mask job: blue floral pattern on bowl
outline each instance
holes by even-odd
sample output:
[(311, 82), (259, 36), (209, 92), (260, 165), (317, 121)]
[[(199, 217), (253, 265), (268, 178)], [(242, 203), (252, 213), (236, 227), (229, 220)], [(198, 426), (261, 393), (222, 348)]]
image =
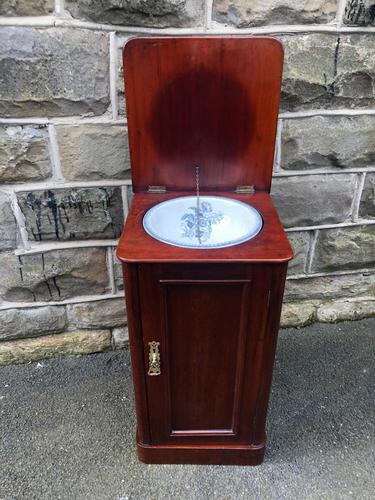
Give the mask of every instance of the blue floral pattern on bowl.
[(189, 210), (192, 210), (192, 213), (188, 212), (182, 216), (181, 221), (182, 235), (187, 238), (194, 239), (198, 237), (203, 242), (209, 241), (212, 231), (212, 225), (219, 223), (223, 218), (224, 216), (222, 212), (213, 210), (211, 203), (207, 202), (202, 202), (199, 208), (199, 212), (197, 207), (189, 207)]
[(161, 242), (178, 247), (196, 249), (217, 249), (240, 244), (254, 237), (262, 230), (263, 222), (261, 215), (256, 209), (247, 203), (237, 199), (211, 195), (201, 195), (197, 201), (197, 196), (178, 196), (162, 201), (148, 209), (143, 218), (143, 228), (150, 236)]

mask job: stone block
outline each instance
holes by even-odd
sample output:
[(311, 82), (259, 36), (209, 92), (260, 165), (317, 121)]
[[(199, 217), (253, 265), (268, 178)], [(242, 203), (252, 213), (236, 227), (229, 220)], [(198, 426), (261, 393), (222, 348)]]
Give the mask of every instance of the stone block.
[(335, 17), (337, 9), (337, 0), (323, 0), (305, 1), (301, 2), (297, 0), (269, 0), (265, 1), (255, 0), (214, 0), (213, 7), (213, 19), (218, 22), (233, 25), (239, 28), (271, 24), (271, 25), (288, 24), (307, 24), (326, 23), (332, 21)]
[(332, 174), (330, 175), (311, 175), (278, 177), (273, 180), (271, 195), (280, 215), (283, 224), (287, 227), (307, 226), (321, 224), (339, 223), (348, 220), (351, 214), (352, 204), (356, 186), (356, 174), (338, 175)]
[(78, 296), (100, 294), (107, 292), (109, 285), (106, 264), (106, 250), (102, 248), (77, 248), (73, 249), (57, 250), (38, 254), (18, 256), (8, 253), (0, 253), (0, 260), (1, 277), (0, 286), (0, 296), (3, 300), (13, 302), (58, 301)]
[(334, 323), (340, 321), (348, 321), (357, 320), (369, 317), (375, 316), (375, 298), (364, 298), (360, 300), (345, 300), (325, 303), (318, 307), (317, 312), (317, 321), (324, 322)]
[(375, 274), (362, 273), (358, 274), (353, 274), (330, 276), (322, 276), (293, 279), (288, 279), (286, 283), (284, 298), (286, 302), (298, 301), (307, 299), (323, 301), (341, 298), (348, 298), (362, 296), (375, 296)]
[(126, 327), (122, 327), (120, 328), (116, 328), (112, 330), (112, 343), (114, 348), (116, 349), (120, 349), (128, 346), (129, 338), (128, 328)]
[(29, 239), (37, 241), (54, 240), (91, 239), (89, 238), (110, 239), (116, 238), (120, 235), (123, 225), (123, 214), (121, 188), (78, 188), (76, 189), (67, 189), (26, 192), (18, 195), (19, 206), (25, 217), (27, 230), (29, 234)]
[(123, 298), (117, 298), (115, 299), (111, 299), (67, 305), (67, 311), (68, 319), (70, 327), (87, 329), (108, 328), (112, 328), (124, 326), (126, 323), (125, 303)]
[(364, 115), (362, 116), (318, 116), (307, 118), (284, 120), (282, 130), (282, 150), (281, 165), (283, 169), (293, 170), (297, 169), (336, 168), (340, 169), (349, 168), (361, 168), (374, 165), (375, 161), (375, 116)]
[(0, 190), (0, 250), (4, 250), (13, 248), (16, 246), (17, 238), (17, 228), (16, 223), (11, 207), (11, 202), (8, 194)]
[(361, 107), (375, 107), (375, 95), (374, 91), (375, 83), (375, 37), (371, 34), (351, 34), (340, 36), (340, 49), (337, 55), (337, 75), (334, 87), (335, 101), (338, 107), (348, 107), (352, 108)]
[(5, 342), (0, 342), (0, 365), (23, 363), (45, 359), (57, 356), (70, 355), (78, 355), (105, 351), (111, 349), (111, 335), (109, 330), (85, 331), (84, 330), (39, 337)]
[(302, 231), (300, 232), (289, 232), (287, 235), (294, 252), (294, 258), (289, 262), (288, 269), (288, 273), (289, 275), (305, 273), (305, 269), (308, 252), (310, 244), (310, 232), (306, 231)]
[(329, 107), (333, 97), (331, 85), (334, 77), (334, 56), (337, 42), (337, 38), (333, 35), (327, 34), (304, 34), (302, 35), (292, 35), (280, 37), (284, 47), (284, 67), (282, 87), (281, 104), (282, 110), (289, 111), (312, 108)]
[(344, 17), (343, 21), (345, 25), (356, 26), (375, 26), (375, 4), (373, 0), (347, 0), (345, 10)]
[(34, 1), (26, 0), (2, 0), (0, 3), (0, 16), (39, 16), (48, 15), (52, 13), (54, 9), (54, 0), (32, 0)]
[(109, 52), (108, 35), (90, 30), (58, 28), (39, 30), (27, 27), (2, 27), (0, 34), (0, 73), (2, 77), (0, 81), (0, 114), (8, 117), (79, 115), (88, 114), (99, 115), (105, 112), (109, 105), (109, 73), (108, 62)]
[(314, 322), (316, 314), (316, 304), (306, 301), (303, 302), (293, 303), (284, 303), (282, 309), (280, 325), (282, 328), (299, 327), (305, 326)]
[(362, 194), (361, 197), (359, 211), (359, 215), (364, 218), (375, 218), (375, 173), (367, 173), (366, 176)]
[(316, 34), (298, 34), (281, 36), (285, 51), (285, 59), (282, 90), (282, 110), (287, 111), (326, 108), (375, 108), (375, 95), (373, 91), (375, 84), (375, 40), (372, 35), (362, 34), (342, 34), (338, 36), (331, 34)]
[(322, 271), (330, 271), (348, 269), (358, 269), (371, 267), (375, 265), (375, 225), (370, 225), (366, 226), (356, 226), (323, 230), (319, 231), (312, 264), (312, 270), (317, 272)]
[(130, 177), (130, 167), (129, 152), (126, 128), (121, 126), (91, 125), (69, 126), (56, 126), (57, 136), (61, 161), (62, 172), (65, 178), (71, 180), (121, 179)]
[(156, 28), (198, 26), (203, 26), (204, 22), (204, 0), (109, 0), (105, 2), (101, 0), (66, 0), (65, 3), (66, 8), (73, 17), (100, 23), (107, 23), (117, 25), (140, 26)]
[(22, 338), (35, 337), (48, 334), (60, 333), (67, 329), (67, 320), (65, 307), (57, 306), (48, 306), (44, 307), (37, 307), (21, 309), (10, 309), (0, 311), (0, 341)]
[(43, 180), (51, 175), (51, 169), (48, 148), (48, 134), (46, 128), (39, 128), (32, 126), (8, 126), (0, 125), (0, 183), (12, 183)]

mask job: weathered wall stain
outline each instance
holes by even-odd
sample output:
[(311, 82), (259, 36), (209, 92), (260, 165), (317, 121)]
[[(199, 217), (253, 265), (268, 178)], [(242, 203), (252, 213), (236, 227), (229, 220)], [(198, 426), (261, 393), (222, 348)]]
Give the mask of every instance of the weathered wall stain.
[(344, 24), (349, 25), (357, 25), (364, 26), (375, 25), (375, 2), (368, 0), (349, 0), (346, 5), (344, 17)]
[(340, 45), (341, 38), (338, 35), (336, 42), (333, 62), (333, 66), (332, 79), (330, 83), (328, 83), (328, 79), (326, 73), (322, 74), (324, 75), (324, 80), (326, 88), (327, 91), (332, 98), (334, 97), (335, 93), (335, 87), (338, 71), (338, 61)]
[(25, 217), (27, 230), (35, 241), (83, 239), (92, 238), (117, 238), (121, 233), (123, 222), (121, 193), (119, 188), (83, 188), (81, 189), (36, 191), (22, 194), (18, 198), (21, 209)]
[(109, 284), (106, 265), (106, 248), (74, 248), (73, 249), (55, 250), (28, 255), (17, 256), (8, 252), (0, 252), (0, 267), (1, 271), (0, 290), (0, 301), (21, 302), (46, 302), (64, 300), (78, 295), (97, 294), (107, 293)]
[[(113, 252), (115, 288), (108, 275), (111, 264), (104, 241), (114, 250), (111, 240), (119, 235), (123, 222), (121, 187), (113, 188), (113, 180), (130, 180), (130, 159), (127, 141), (126, 112), (120, 50), (125, 41), (128, 28), (137, 25), (169, 29), (177, 35), (187, 33), (179, 28), (199, 27), (204, 34), (236, 32), (236, 28), (255, 26), (280, 26), (275, 36), (282, 41), (285, 51), (281, 112), (308, 111), (305, 117), (281, 117), (280, 172), (289, 176), (274, 178), (274, 193), (282, 206), (283, 224), (295, 227), (288, 235), (296, 255), (288, 269), (293, 278), (287, 281), (283, 325), (298, 326), (317, 318), (352, 319), (360, 314), (373, 315), (374, 304), (366, 300), (374, 295), (375, 193), (375, 93), (375, 36), (368, 27), (375, 26), (375, 0), (310, 0), (303, 2), (292, 0), (212, 0), (212, 25), (204, 28), (204, 0), (156, 0), (151, 2), (124, 0), (71, 0), (59, 3), (66, 25), (41, 28), (37, 15), (49, 15), (53, 8), (54, 0), (12, 0), (0, 3), (0, 16), (10, 15), (0, 33), (0, 65), (4, 70), (0, 79), (0, 113), (11, 120), (0, 125), (0, 271), (0, 304), (7, 307), (14, 303), (30, 305), (14, 309), (12, 326), (0, 329), (0, 365), (2, 340), (8, 336), (22, 338), (30, 336), (26, 323), (32, 327), (33, 336), (62, 332), (75, 327), (71, 319), (61, 320), (57, 330), (53, 327), (57, 311), (64, 313), (70, 306), (45, 306), (51, 302), (72, 299), (80, 301), (92, 296), (105, 294), (107, 300), (94, 302), (95, 319), (88, 329), (102, 322), (103, 309), (108, 319), (104, 327), (110, 330), (118, 325), (108, 318), (115, 315), (112, 292), (123, 291), (121, 267)], [(24, 215), (29, 241), (38, 248), (39, 242), (50, 241), (49, 252), (15, 255), (24, 246), (17, 232), (22, 226), (13, 216), (10, 193), (17, 197)], [(205, 140), (212, 140), (212, 130), (205, 131), (203, 121), (188, 136), (180, 138), (178, 147), (199, 147), (203, 129)], [(110, 108), (109, 68), (117, 71), (118, 108)], [(230, 94), (236, 93), (234, 105), (222, 119), (229, 122), (233, 114), (242, 112), (238, 93), (232, 85)], [(84, 29), (69, 16), (97, 22), (95, 30)], [(108, 30), (112, 30), (117, 54), (110, 62)], [(322, 228), (327, 219), (348, 223), (349, 227)], [(343, 3), (346, 8), (342, 24), (361, 28), (347, 31), (338, 24)], [(358, 201), (358, 222), (352, 227), (349, 215)], [(54, 176), (56, 161), (60, 163), (63, 180), (57, 183)], [(307, 218), (318, 228), (313, 230), (299, 230)], [(77, 318), (91, 305), (89, 301), (77, 308)], [(4, 323), (11, 309), (0, 312), (0, 325)], [(77, 248), (64, 248), (64, 241), (77, 242)], [(90, 240), (90, 248), (81, 248), (80, 240)], [(240, 152), (237, 145), (229, 149), (232, 157)], [(125, 207), (130, 205), (132, 194), (129, 186)], [(122, 24), (127, 27), (120, 33), (113, 24)], [(28, 17), (27, 27), (16, 16)], [(30, 355), (25, 348), (21, 358), (26, 361)], [(167, 134), (163, 146), (170, 153)], [(91, 247), (99, 238), (103, 241), (99, 247)], [(348, 297), (356, 299), (348, 310)], [(161, 101), (161, 113), (166, 113), (165, 102)], [(51, 140), (56, 140), (58, 147), (53, 151)], [(83, 189), (71, 189), (71, 181)], [(331, 269), (339, 269), (339, 274), (331, 275)], [(345, 170), (356, 169), (357, 175)], [(192, 115), (198, 103), (193, 103)]]

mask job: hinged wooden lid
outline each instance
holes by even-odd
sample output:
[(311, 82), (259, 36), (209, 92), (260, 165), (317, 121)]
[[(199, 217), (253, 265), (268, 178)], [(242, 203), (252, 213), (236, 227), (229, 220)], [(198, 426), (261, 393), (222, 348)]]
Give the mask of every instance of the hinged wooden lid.
[(165, 186), (168, 191), (195, 190), (195, 166), (200, 165), (201, 190), (232, 191), (238, 186), (254, 186), (255, 190), (270, 190), (278, 112), (283, 56), (283, 50), (280, 42), (270, 37), (234, 36), (209, 37), (194, 36), (190, 37), (142, 37), (130, 39), (125, 45), (123, 54), (124, 62), (125, 86), (133, 185), (135, 191), (147, 191), (149, 186)]

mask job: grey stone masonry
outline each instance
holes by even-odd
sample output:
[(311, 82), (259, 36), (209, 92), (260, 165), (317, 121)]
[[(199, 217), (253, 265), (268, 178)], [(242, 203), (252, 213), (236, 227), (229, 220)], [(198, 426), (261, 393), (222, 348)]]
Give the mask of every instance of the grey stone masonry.
[(0, 365), (4, 365), (12, 363), (21, 363), (45, 359), (55, 356), (68, 355), (77, 355), (104, 351), (111, 348), (111, 334), (109, 330), (77, 330), (79, 331), (61, 333), (56, 335), (48, 335), (37, 338), (21, 339), (0, 343)]
[(117, 328), (112, 329), (112, 339), (113, 347), (116, 349), (120, 349), (125, 347), (128, 345), (129, 337), (128, 328), (126, 327), (121, 327)]
[(375, 314), (375, 300), (373, 296), (367, 299), (369, 300), (355, 301), (357, 300), (351, 301), (345, 300), (333, 302), (328, 302), (320, 306), (317, 311), (317, 321), (324, 322), (334, 323), (341, 321), (356, 320), (374, 316)]
[(9, 253), (0, 253), (0, 267), (1, 271), (0, 290), (0, 299), (11, 302), (60, 301), (73, 297), (106, 293), (109, 287), (106, 263), (106, 249), (94, 248), (74, 248), (76, 249), (55, 250), (39, 254), (19, 256)]
[(111, 239), (119, 237), (123, 226), (122, 196), (120, 188), (106, 188), (84, 188), (27, 192), (18, 195), (18, 201), (25, 218), (30, 240), (40, 241), (51, 240), (63, 240), (99, 238), (104, 239)]
[(105, 112), (109, 104), (108, 36), (102, 33), (86, 30), (55, 29), (37, 30), (33, 28), (2, 27), (0, 31), (0, 73), (2, 77), (0, 81), (0, 115), (12, 117), (33, 116), (49, 116), (91, 114), (97, 115)]
[(122, 126), (112, 126), (100, 125), (56, 126), (57, 137), (61, 162), (61, 167), (64, 177), (69, 180), (119, 179), (129, 177), (130, 172), (129, 153), (126, 128)]
[(122, 267), (121, 262), (117, 258), (115, 253), (115, 249), (113, 249), (113, 253), (114, 273), (114, 278), (117, 291), (118, 290), (123, 290), (123, 280)]
[(48, 134), (46, 128), (39, 128), (31, 125), (21, 126), (10, 126), (0, 125), (0, 183), (12, 183), (43, 180), (51, 176), (51, 167), (48, 148), (49, 147)]
[(344, 17), (344, 24), (354, 26), (375, 26), (375, 4), (374, 0), (347, 0), (346, 5)]
[(344, 222), (350, 218), (356, 185), (356, 174), (326, 175), (319, 176), (310, 175), (290, 177), (278, 177), (273, 180), (271, 194), (278, 210), (283, 224), (287, 227), (307, 226), (321, 224), (328, 224)]
[(334, 62), (337, 58), (337, 75), (333, 81), (335, 98), (337, 105), (347, 107), (375, 107), (375, 37), (371, 34), (360, 35), (350, 34), (350, 35), (341, 35), (339, 49), (337, 40)]
[(18, 338), (35, 337), (46, 334), (61, 333), (67, 328), (67, 320), (65, 307), (57, 306), (47, 306), (47, 307), (19, 309), (11, 309), (0, 311), (0, 341), (9, 340)]
[(283, 43), (285, 56), (272, 194), (295, 255), (289, 265), (281, 325), (298, 327), (316, 321), (334, 321), (374, 315), (375, 300), (375, 203), (375, 0), (48, 0), (0, 0), (0, 364), (40, 359), (59, 354), (91, 352), (126, 347), (128, 335), (121, 264), (114, 253), (132, 198), (131, 177), (121, 48), (132, 36), (213, 36), (273, 35)]
[(54, 8), (54, 0), (1, 0), (0, 5), (0, 16), (34, 16), (47, 15), (53, 12)]
[(67, 311), (70, 327), (77, 328), (83, 328), (87, 329), (94, 328), (107, 328), (120, 327), (126, 324), (125, 304), (123, 298), (112, 299), (69, 305), (67, 307)]
[(320, 231), (318, 237), (316, 245), (312, 268), (313, 271), (331, 271), (341, 269), (358, 269), (375, 266), (375, 223), (373, 225), (331, 229)]
[(103, 23), (109, 23), (115, 25), (128, 25), (163, 28), (168, 27), (199, 26), (203, 24), (204, 8), (204, 0), (109, 0), (105, 2), (101, 0), (65, 0), (66, 8), (73, 17)]
[(372, 35), (364, 34), (343, 34), (339, 35), (329, 34), (296, 34), (288, 36), (281, 36), (285, 51), (285, 60), (282, 90), (282, 109), (286, 111), (320, 108), (358, 108), (375, 107), (375, 39)]
[(302, 327), (310, 324), (316, 321), (316, 307), (314, 304), (307, 301), (303, 301), (296, 303), (285, 303), (283, 304), (280, 322), (280, 327), (283, 328), (298, 327)]
[(338, 0), (312, 0), (308, 1), (292, 0), (269, 0), (265, 1), (255, 0), (214, 0), (213, 19), (218, 22), (230, 24), (240, 28), (270, 24), (293, 24), (316, 23), (326, 23), (331, 21), (335, 18), (337, 9)]
[(291, 245), (293, 249), (294, 255), (293, 259), (290, 262), (288, 268), (288, 274), (291, 275), (296, 274), (300, 274), (305, 272), (307, 257), (310, 245), (311, 235), (310, 237), (310, 232), (306, 231), (301, 232), (292, 232), (288, 233), (288, 238)]
[[(10, 199), (8, 194), (0, 190), (0, 250), (15, 248), (16, 244), (17, 230), (16, 222), (11, 209), (11, 204)], [(1, 274), (1, 267), (0, 272)]]
[(307, 300), (314, 300), (323, 301), (328, 299), (347, 298), (362, 296), (371, 296), (375, 297), (375, 273), (356, 273), (344, 275), (330, 276), (309, 277), (297, 279), (289, 279), (286, 283), (284, 298), (285, 302)]
[(367, 173), (366, 176), (359, 209), (359, 215), (364, 218), (375, 218), (375, 173)]
[(295, 170), (321, 168), (360, 168), (375, 165), (375, 116), (364, 116), (318, 116), (284, 121), (282, 129), (282, 147), (281, 168)]

